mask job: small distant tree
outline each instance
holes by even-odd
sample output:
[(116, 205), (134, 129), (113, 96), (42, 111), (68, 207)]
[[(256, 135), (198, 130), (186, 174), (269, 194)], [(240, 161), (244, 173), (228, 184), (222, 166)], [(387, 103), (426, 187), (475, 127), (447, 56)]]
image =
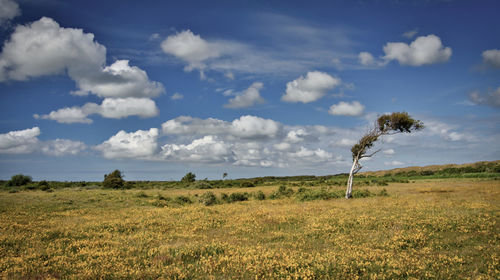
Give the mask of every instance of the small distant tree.
[(194, 173), (190, 172), (186, 174), (181, 180), (182, 183), (191, 183), (195, 181), (196, 177), (196, 175)]
[(225, 171), (222, 176), (222, 179), (225, 179), (228, 175), (227, 171), (226, 173)]
[(361, 138), (351, 149), (353, 162), (349, 175), (345, 198), (350, 199), (352, 196), (353, 177), (362, 167), (359, 161), (363, 158), (371, 157), (381, 150), (377, 150), (370, 154), (368, 154), (369, 149), (372, 148), (375, 143), (381, 136), (402, 133), (409, 133), (420, 130), (424, 128), (423, 122), (411, 118), (407, 112), (395, 112), (391, 114), (386, 114), (378, 117), (374, 127), (364, 135)]
[(108, 174), (104, 175), (103, 187), (116, 189), (123, 188), (124, 184), (123, 175), (121, 171), (117, 170), (116, 170)]
[(32, 183), (32, 177), (30, 176), (25, 175), (21, 174), (16, 174), (18, 175), (13, 175), (11, 178), (7, 183), (8, 186), (21, 186), (26, 185), (30, 183)]

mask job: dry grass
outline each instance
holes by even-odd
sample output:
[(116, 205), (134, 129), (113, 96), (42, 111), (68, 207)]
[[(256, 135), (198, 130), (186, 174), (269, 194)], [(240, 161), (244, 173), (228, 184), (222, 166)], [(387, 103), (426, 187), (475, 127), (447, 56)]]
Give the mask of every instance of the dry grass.
[[(500, 230), (498, 225), (500, 214), (500, 181), (490, 180), (430, 180), (407, 184), (392, 184), (387, 187), (390, 197), (374, 197), (350, 200), (338, 199), (325, 201), (299, 202), (291, 198), (259, 201), (255, 200), (207, 207), (198, 203), (175, 207), (157, 207), (158, 195), (165, 197), (201, 194), (208, 190), (129, 190), (125, 191), (65, 189), (49, 193), (38, 191), (0, 194), (0, 276), (8, 279), (25, 278), (116, 279), (156, 278), (171, 279), (255, 279), (316, 279), (320, 278), (341, 279), (427, 278), (452, 279), (464, 278), (481, 279), (497, 279), (500, 275)], [(262, 187), (245, 190), (239, 189), (209, 190), (215, 193), (237, 191), (253, 191), (262, 190), (268, 194), (277, 187)], [(379, 187), (369, 187), (375, 192)]]

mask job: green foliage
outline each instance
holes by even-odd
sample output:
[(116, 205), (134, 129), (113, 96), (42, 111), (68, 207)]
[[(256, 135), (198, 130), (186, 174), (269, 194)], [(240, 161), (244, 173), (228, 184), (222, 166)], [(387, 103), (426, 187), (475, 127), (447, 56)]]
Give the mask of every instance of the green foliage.
[(181, 180), (182, 183), (190, 183), (195, 182), (196, 176), (194, 173), (190, 172), (186, 174)]
[(409, 133), (413, 131), (420, 130), (424, 128), (423, 122), (411, 118), (407, 112), (395, 112), (391, 114), (382, 115), (377, 119), (378, 129), (383, 134), (393, 131), (394, 132)]
[(104, 176), (103, 186), (104, 188), (108, 188), (119, 189), (124, 187), (124, 182), (122, 173), (118, 170), (115, 170), (109, 174), (105, 175)]
[(201, 189), (213, 189), (213, 186), (209, 183), (206, 181), (198, 181), (200, 182), (195, 182), (197, 183), (190, 185), (193, 186), (194, 188)]
[(209, 191), (201, 195), (199, 199), (199, 202), (206, 206), (209, 206), (217, 204), (218, 202), (217, 198), (214, 193)]
[(255, 194), (255, 198), (258, 200), (265, 200), (266, 198), (265, 194), (261, 191), (259, 191)]
[(231, 193), (228, 198), (228, 202), (230, 202), (247, 201), (249, 196), (248, 193), (233, 192), (235, 193)]
[(30, 176), (25, 175), (21, 174), (16, 174), (18, 175), (13, 175), (9, 181), (7, 183), (8, 186), (21, 186), (26, 185), (32, 182), (32, 177)]
[(244, 188), (248, 188), (255, 187), (255, 186), (252, 182), (248, 181), (245, 181), (241, 183), (241, 187)]
[(289, 188), (284, 185), (281, 185), (278, 189), (277, 191), (273, 192), (270, 196), (271, 199), (275, 199), (284, 197), (288, 197), (292, 196), (294, 192), (292, 188)]
[(190, 204), (194, 202), (187, 196), (181, 195), (180, 195), (176, 197), (175, 196), (174, 202), (175, 202), (181, 205)]

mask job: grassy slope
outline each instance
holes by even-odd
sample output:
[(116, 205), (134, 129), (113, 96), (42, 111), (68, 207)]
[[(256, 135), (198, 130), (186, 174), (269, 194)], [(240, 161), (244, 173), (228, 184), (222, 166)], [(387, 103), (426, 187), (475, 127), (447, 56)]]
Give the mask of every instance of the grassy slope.
[[(429, 180), (406, 184), (391, 184), (387, 187), (390, 197), (374, 197), (350, 200), (341, 199), (300, 202), (290, 198), (260, 201), (255, 200), (207, 207), (197, 203), (180, 207), (157, 207), (158, 197), (166, 196), (203, 194), (206, 190), (129, 190), (121, 191), (94, 189), (61, 189), (51, 193), (36, 191), (14, 193), (0, 192), (0, 274), (4, 278), (71, 278), (76, 279), (117, 278), (256, 278), (267, 279), (291, 277), (297, 279), (332, 278), (434, 278), (445, 279), (472, 278), (497, 279), (500, 275), (500, 227), (500, 185), (498, 180)], [(252, 188), (269, 194), (278, 187), (277, 186)], [(241, 189), (213, 190), (214, 192), (246, 191)], [(368, 187), (373, 191), (379, 191), (381, 187)]]

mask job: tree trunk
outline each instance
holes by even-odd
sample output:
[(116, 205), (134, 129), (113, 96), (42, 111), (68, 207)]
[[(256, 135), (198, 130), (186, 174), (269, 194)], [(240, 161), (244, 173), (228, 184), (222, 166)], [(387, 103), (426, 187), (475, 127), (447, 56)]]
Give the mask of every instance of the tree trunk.
[(354, 171), (356, 168), (358, 162), (358, 158), (354, 158), (352, 167), (351, 168), (347, 184), (347, 186), (345, 198), (348, 199), (352, 198), (352, 187), (353, 181)]

